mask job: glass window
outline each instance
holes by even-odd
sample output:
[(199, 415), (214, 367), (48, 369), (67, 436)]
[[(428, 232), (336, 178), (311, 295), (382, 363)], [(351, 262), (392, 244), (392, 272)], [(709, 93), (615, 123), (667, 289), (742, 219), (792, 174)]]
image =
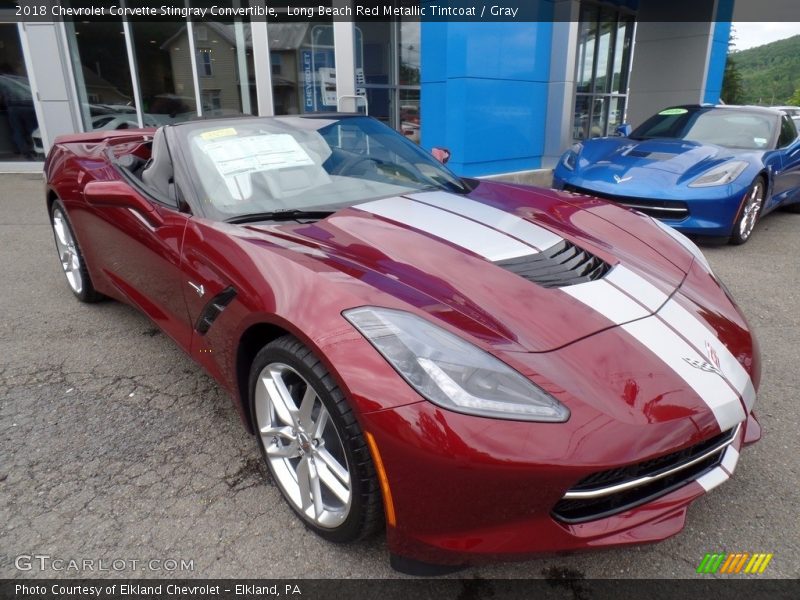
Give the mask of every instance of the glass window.
[(420, 144), (420, 89), (406, 89), (402, 88), (399, 90), (400, 104), (400, 120), (399, 129), (404, 136), (415, 143)]
[(594, 96), (591, 102), (592, 111), (590, 120), (591, 124), (589, 135), (592, 137), (601, 137), (606, 135), (606, 124), (608, 120), (608, 102), (609, 98), (606, 96)]
[(84, 129), (88, 131), (106, 129), (117, 129), (138, 126), (133, 90), (122, 20), (114, 22), (65, 21), (65, 26), (76, 87), (79, 99)]
[(200, 77), (213, 77), (212, 62), (212, 50), (209, 48), (200, 48), (196, 50), (198, 73)]
[(152, 122), (164, 124), (186, 120), (196, 115), (196, 100), (187, 22), (156, 22), (138, 21), (131, 22), (132, 38), (142, 99), (145, 123)]
[(608, 118), (608, 133), (611, 134), (615, 133), (616, 128), (623, 124), (626, 106), (626, 98), (623, 96), (611, 96), (610, 100)]
[(616, 18), (605, 11), (601, 15), (602, 20), (598, 25), (598, 37), (597, 58), (594, 79), (594, 92), (599, 93), (604, 93), (609, 91), (610, 84), (609, 73), (609, 69), (613, 64), (613, 52), (615, 48), (613, 39), (616, 32)]
[(421, 47), (420, 40), (421, 31), (419, 22), (413, 22), (401, 21), (399, 24), (399, 37), (398, 41), (400, 62), (399, 69), (399, 78), (398, 82), (401, 86), (405, 85), (410, 86), (420, 86), (420, 80), (421, 66), (420, 51)]
[(252, 50), (252, 41), (250, 24), (237, 19), (226, 21), (208, 21), (193, 24), (198, 78), (203, 116), (221, 116), (241, 114), (255, 114), (257, 105)]
[(272, 79), (274, 113), (280, 115), (336, 111), (337, 105), (335, 55), (332, 23), (276, 22), (267, 22)]
[(420, 89), (421, 75), (421, 31), (419, 22), (402, 21), (398, 24), (399, 68), (399, 129), (407, 138), (415, 143), (420, 144), (421, 119), (420, 106), (421, 93)]
[(613, 57), (613, 68), (611, 80), (611, 93), (626, 94), (630, 62), (630, 50), (632, 45), (633, 27), (633, 21), (628, 19), (618, 21), (617, 28), (615, 46)]
[(0, 161), (36, 160), (43, 158), (44, 150), (33, 103), (33, 99), (20, 43), (17, 24), (0, 24)]
[(579, 26), (578, 43), (577, 72), (576, 83), (578, 92), (583, 93), (590, 92), (594, 66), (594, 54), (596, 31), (596, 24), (591, 16), (589, 16), (587, 7), (585, 5), (581, 7), (581, 17)]
[(589, 125), (590, 121), (589, 112), (589, 107), (590, 95), (576, 95), (575, 108), (573, 122), (573, 139), (585, 139), (589, 137)]
[(581, 4), (576, 65), (576, 92), (573, 129), (573, 138), (577, 140), (610, 135), (624, 119), (627, 102), (627, 85), (630, 66), (630, 53), (633, 31), (633, 16), (621, 10), (617, 10), (589, 2)]
[(401, 132), (409, 139), (416, 143), (420, 142), (420, 22), (356, 22), (356, 70), (357, 86), (362, 89), (368, 100), (369, 114)]
[(783, 115), (781, 123), (781, 130), (778, 142), (778, 147), (782, 148), (787, 146), (797, 139), (798, 135), (794, 122), (788, 115)]
[(222, 91), (217, 89), (218, 90), (202, 90), (201, 95), (204, 113), (221, 111), (223, 107), (222, 100)]
[(364, 89), (368, 102), (369, 114), (390, 126), (396, 127), (394, 103), (395, 99), (396, 77), (394, 61), (393, 43), (395, 24), (390, 22), (358, 22), (357, 27), (356, 42), (356, 69), (359, 86)]
[(271, 72), (273, 76), (281, 76), (283, 72), (282, 68), (283, 62), (282, 56), (278, 53), (271, 53), (270, 57), (271, 65)]

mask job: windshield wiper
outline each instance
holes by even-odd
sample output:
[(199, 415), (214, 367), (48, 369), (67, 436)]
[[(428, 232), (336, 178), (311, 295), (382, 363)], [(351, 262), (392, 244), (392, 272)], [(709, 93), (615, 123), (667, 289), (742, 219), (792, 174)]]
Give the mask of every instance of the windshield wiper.
[(304, 219), (322, 219), (328, 217), (336, 211), (326, 210), (305, 210), (290, 209), (286, 210), (281, 210), (241, 215), (227, 219), (226, 223), (239, 224), (263, 221), (282, 221)]

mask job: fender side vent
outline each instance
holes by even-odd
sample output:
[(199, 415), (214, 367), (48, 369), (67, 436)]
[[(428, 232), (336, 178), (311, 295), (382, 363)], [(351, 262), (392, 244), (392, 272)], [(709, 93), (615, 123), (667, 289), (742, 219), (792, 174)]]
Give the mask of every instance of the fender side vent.
[(199, 316), (194, 329), (201, 335), (205, 335), (215, 320), (237, 295), (236, 289), (229, 286), (212, 298), (206, 305)]
[(534, 283), (546, 288), (563, 287), (600, 279), (611, 269), (610, 265), (598, 257), (564, 239), (562, 242), (536, 254), (496, 262), (495, 264), (508, 270)]

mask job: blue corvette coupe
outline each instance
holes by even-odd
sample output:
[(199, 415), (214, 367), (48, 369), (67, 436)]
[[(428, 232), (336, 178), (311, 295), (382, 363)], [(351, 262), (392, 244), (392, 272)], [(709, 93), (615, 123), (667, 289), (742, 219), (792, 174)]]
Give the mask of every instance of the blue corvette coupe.
[(592, 139), (573, 145), (562, 157), (554, 173), (554, 187), (614, 201), (654, 217), (684, 233), (692, 235), (726, 237), (734, 244), (742, 244), (750, 238), (758, 218), (780, 206), (800, 213), (800, 140), (794, 120), (779, 110), (757, 107), (697, 105), (666, 108), (632, 131), (626, 124), (619, 128), (620, 136)]

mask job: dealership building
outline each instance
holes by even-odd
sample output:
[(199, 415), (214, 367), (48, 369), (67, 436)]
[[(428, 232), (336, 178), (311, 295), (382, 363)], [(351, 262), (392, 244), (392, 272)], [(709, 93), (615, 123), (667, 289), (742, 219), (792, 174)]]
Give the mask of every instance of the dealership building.
[[(274, 115), (359, 109), (384, 122), (426, 148), (441, 146), (451, 150), (453, 171), (467, 176), (522, 174), (552, 167), (562, 152), (576, 140), (612, 134), (622, 121), (636, 124), (663, 107), (679, 103), (718, 102), (720, 93), (735, 0), (614, 0), (530, 0), (538, 19), (522, 22), (404, 20), (394, 21), (313, 21), (273, 22), (261, 19), (134, 21), (13, 22), (14, 9), (0, 3), (0, 171), (41, 170), (41, 156), (59, 134), (165, 124), (197, 117), (245, 114)], [(659, 11), (684, 4), (701, 17), (689, 22), (667, 22)]]

